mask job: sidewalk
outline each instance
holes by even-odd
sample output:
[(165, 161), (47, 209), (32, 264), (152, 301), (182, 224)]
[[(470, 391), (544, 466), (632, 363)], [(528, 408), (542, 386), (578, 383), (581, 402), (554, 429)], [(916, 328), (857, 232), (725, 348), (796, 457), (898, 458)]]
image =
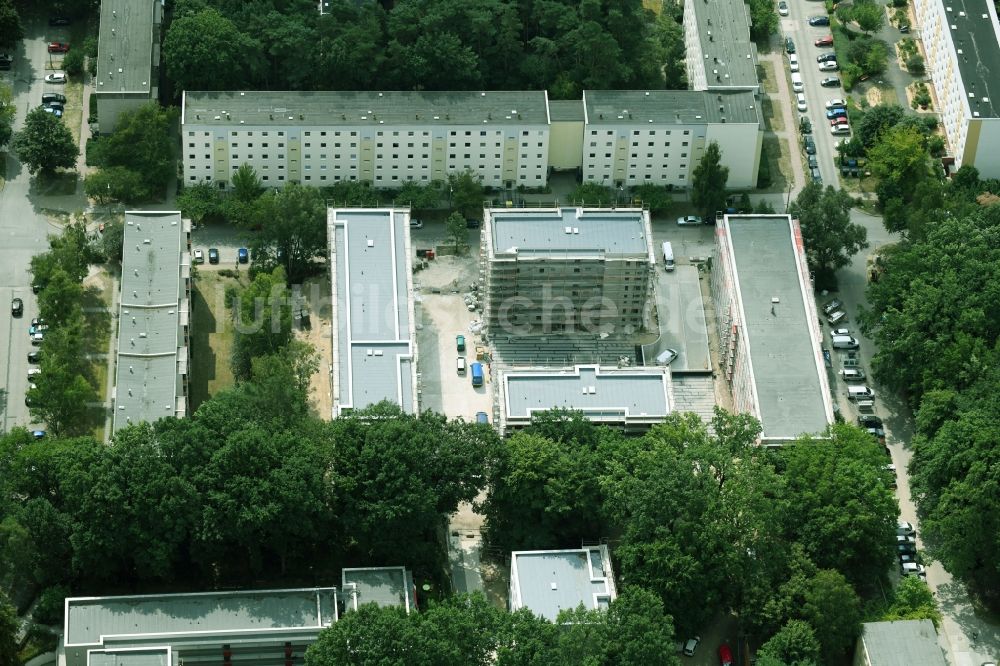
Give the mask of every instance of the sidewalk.
[(775, 73), (775, 81), (778, 91), (771, 99), (773, 109), (775, 114), (781, 114), (784, 129), (779, 131), (765, 130), (765, 136), (770, 136), (787, 142), (789, 148), (792, 173), (794, 183), (792, 189), (791, 198), (794, 200), (800, 190), (804, 188), (806, 181), (799, 146), (799, 139), (797, 131), (797, 121), (791, 112), (792, 96), (785, 73), (785, 64), (783, 56), (779, 51), (760, 56), (760, 60), (771, 63)]

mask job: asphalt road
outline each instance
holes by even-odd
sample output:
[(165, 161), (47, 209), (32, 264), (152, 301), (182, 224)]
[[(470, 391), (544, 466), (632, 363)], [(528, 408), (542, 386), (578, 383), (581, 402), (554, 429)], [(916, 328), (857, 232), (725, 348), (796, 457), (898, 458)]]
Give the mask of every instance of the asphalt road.
[[(816, 58), (820, 53), (833, 52), (833, 47), (821, 48), (814, 46), (815, 39), (831, 34), (829, 27), (813, 27), (808, 24), (808, 17), (825, 14), (825, 5), (820, 2), (800, 2), (789, 2), (790, 16), (780, 18), (783, 49), (785, 36), (792, 38), (796, 46), (807, 104), (807, 113), (813, 127), (813, 134), (817, 148), (817, 160), (824, 184), (840, 188), (839, 168), (834, 161), (837, 156), (835, 145), (836, 140), (849, 138), (849, 136), (835, 136), (830, 133), (830, 125), (825, 114), (825, 104), (828, 99), (846, 97), (843, 88), (827, 88), (820, 85), (822, 79), (832, 76), (840, 77), (838, 72), (820, 72)], [(800, 114), (795, 107), (795, 93), (791, 102), (796, 132)], [(803, 145), (798, 141), (799, 150)]]
[[(49, 207), (62, 207), (58, 201), (67, 197), (47, 197), (38, 192), (26, 170), (15, 157), (6, 153), (6, 181), (0, 189), (0, 293), (6, 321), (0, 322), (0, 358), (4, 358), (0, 381), (5, 389), (2, 429), (6, 432), (16, 425), (31, 425), (24, 397), (28, 384), (26, 374), (28, 368), (27, 353), (32, 349), (27, 332), (31, 317), (37, 316), (37, 305), (30, 288), (31, 277), (29, 270), (31, 256), (47, 249), (47, 235), (54, 230), (40, 211)], [(16, 111), (15, 130), (20, 129), (29, 110), (38, 104), (45, 88), (60, 89), (44, 83), (45, 66), (49, 58), (46, 47), (47, 39), (59, 39), (64, 36), (46, 26), (25, 22), (27, 36), (13, 52), (14, 64), (10, 71), (0, 72), (4, 82), (12, 86)], [(13, 297), (20, 297), (26, 306), (24, 316), (18, 320), (11, 317), (9, 304)]]

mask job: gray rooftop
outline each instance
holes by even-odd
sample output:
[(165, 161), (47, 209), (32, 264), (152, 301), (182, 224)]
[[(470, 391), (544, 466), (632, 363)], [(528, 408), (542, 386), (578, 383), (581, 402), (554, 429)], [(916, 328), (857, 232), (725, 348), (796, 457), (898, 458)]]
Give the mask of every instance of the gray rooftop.
[[(988, 0), (939, 0), (952, 11), (946, 13), (948, 23), (955, 26), (955, 30), (946, 29), (950, 34), (957, 55), (958, 67), (965, 90), (966, 100), (970, 108), (970, 113), (978, 113), (981, 118), (996, 118), (1000, 116), (995, 105), (1000, 103), (1000, 36), (997, 23), (991, 18), (995, 13)], [(975, 97), (968, 97), (971, 92)]]
[(587, 609), (602, 609), (607, 607), (616, 595), (611, 564), (605, 546), (580, 549), (544, 551), (521, 551), (512, 553), (511, 578), (511, 611), (526, 607), (537, 615), (555, 621), (560, 611), (575, 609), (581, 604)]
[(701, 54), (699, 65), (705, 68), (708, 87), (719, 86), (755, 87), (758, 83), (755, 48), (750, 38), (748, 6), (741, 0), (713, 0), (709, 2), (690, 2), (685, 6), (694, 12), (700, 44)]
[(115, 430), (140, 421), (155, 422), (161, 418), (183, 414), (183, 388), (180, 384), (179, 368), (186, 370), (187, 353), (180, 335), (182, 321), (186, 321), (189, 306), (183, 279), (191, 267), (187, 264), (185, 223), (179, 212), (129, 211), (126, 215), (122, 270), (114, 426)]
[(751, 91), (729, 91), (723, 92), (658, 90), (646, 91), (604, 91), (586, 90), (584, 96), (588, 124), (623, 124), (637, 127), (647, 124), (664, 124), (693, 125), (725, 122), (758, 124), (760, 120), (758, 104)]
[(360, 409), (384, 400), (394, 402), (408, 412), (416, 412), (412, 297), (409, 253), (409, 211), (388, 209), (330, 209), (329, 218), (336, 310), (334, 314), (339, 403), (334, 409), (349, 408)]
[(66, 598), (65, 645), (99, 645), (105, 638), (118, 637), (140, 638), (152, 635), (241, 632), (251, 630), (258, 633), (271, 629), (317, 628), (328, 626), (336, 620), (336, 588), (304, 588), (300, 589), (104, 597)]
[[(148, 93), (155, 86), (153, 65), (154, 43), (160, 36), (154, 34), (154, 13), (159, 0), (102, 0), (101, 5), (97, 75), (94, 87), (96, 93), (125, 92), (139, 92)], [(82, 48), (82, 44), (76, 44), (72, 48)]]
[(560, 408), (582, 411), (587, 417), (595, 420), (608, 419), (622, 420), (626, 417), (664, 417), (671, 412), (669, 375), (663, 370), (654, 368), (621, 369), (592, 366), (579, 366), (570, 370), (517, 370), (505, 373), (503, 387), (507, 415), (516, 418), (530, 418), (533, 412)]
[(487, 218), (493, 240), (491, 252), (495, 254), (508, 254), (516, 250), (517, 254), (562, 255), (567, 253), (617, 255), (648, 255), (649, 249), (644, 214), (641, 209), (584, 209), (567, 207), (540, 209), (490, 209)]
[(372, 568), (347, 568), (342, 570), (342, 592), (348, 600), (347, 606), (356, 610), (358, 606), (374, 602), (381, 607), (400, 607), (409, 612), (416, 609), (416, 601), (414, 595), (414, 586), (411, 574), (403, 567), (374, 567)]
[[(802, 282), (789, 216), (725, 216), (733, 252), (746, 336), (762, 422), (764, 438), (796, 437), (804, 433), (816, 434), (824, 431), (828, 423), (829, 396), (819, 374), (822, 365), (821, 351), (809, 325), (806, 301), (811, 296)], [(772, 306), (775, 296), (780, 302)]]
[(870, 666), (945, 666), (946, 662), (933, 623), (929, 619), (874, 622), (863, 624), (863, 648), (867, 654)]
[(88, 666), (173, 666), (169, 657), (170, 647), (161, 647), (159, 648), (148, 648), (133, 650), (96, 650), (89, 653), (87, 662)]
[(448, 126), (476, 124), (509, 125), (548, 124), (547, 95), (546, 91), (387, 91), (383, 92), (333, 91), (307, 92), (272, 91), (186, 91), (183, 100), (183, 124), (228, 126), (241, 123), (253, 126), (324, 126), (435, 125)]
[(573, 121), (582, 122), (584, 119), (583, 105), (581, 100), (549, 100), (550, 117), (552, 122), (567, 121)]

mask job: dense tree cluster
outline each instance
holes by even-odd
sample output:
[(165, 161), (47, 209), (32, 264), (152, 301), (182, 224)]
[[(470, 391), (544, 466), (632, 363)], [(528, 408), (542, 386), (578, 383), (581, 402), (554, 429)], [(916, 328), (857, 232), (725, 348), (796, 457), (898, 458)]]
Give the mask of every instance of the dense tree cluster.
[(161, 197), (166, 186), (175, 175), (175, 162), (171, 132), (177, 113), (176, 109), (166, 109), (152, 102), (134, 111), (122, 112), (115, 130), (112, 134), (88, 145), (88, 160), (101, 168), (85, 179), (85, 193), (99, 203), (119, 202), (134, 203)]
[(451, 597), (442, 603), (432, 603), (425, 612), (407, 614), (399, 608), (383, 608), (370, 604), (348, 614), (321, 635), (319, 639), (306, 653), (306, 666), (361, 666), (372, 664), (387, 666), (576, 666), (583, 664), (598, 666), (639, 666), (645, 664), (678, 666), (680, 662), (674, 651), (672, 623), (656, 596), (639, 589), (626, 588), (606, 611), (577, 609), (564, 611), (556, 623), (534, 615), (526, 608), (511, 614), (494, 606), (480, 595)]
[(322, 583), (350, 564), (399, 564), (411, 567), (418, 577), (438, 580), (444, 562), (439, 536), (445, 516), (476, 496), (497, 445), (493, 431), (428, 413), (408, 417), (392, 406), (378, 406), (329, 423), (310, 415), (306, 385), (292, 362), (282, 354), (255, 358), (252, 378), (207, 400), (191, 418), (138, 425), (119, 431), (108, 446), (89, 438), (36, 440), (19, 428), (0, 440), (0, 580), (6, 585), (44, 587), (63, 584), (78, 592), (132, 590), (167, 583), (178, 589), (204, 589), (253, 581)]
[[(641, 0), (550, 0), (461, 2), (457, 0), (409, 0), (380, 4), (333, 0), (321, 16), (313, 0), (176, 0), (171, 24), (165, 36), (163, 50), (166, 71), (178, 95), (183, 89), (360, 90), (387, 89), (409, 90), (548, 89), (556, 98), (578, 98), (582, 89), (684, 88), (683, 39), (679, 5), (668, 7), (660, 18), (643, 8)], [(760, 10), (775, 13), (768, 0), (759, 0)]]
[(825, 189), (817, 182), (809, 182), (789, 208), (789, 213), (799, 220), (809, 268), (818, 289), (831, 287), (835, 282), (835, 271), (848, 265), (855, 254), (869, 246), (865, 227), (850, 220), (850, 210), (853, 206), (853, 200), (847, 192), (828, 185)]
[(861, 617), (860, 591), (867, 592), (883, 578), (892, 561), (897, 506), (884, 471), (885, 457), (868, 434), (846, 424), (834, 427), (828, 440), (804, 439), (775, 453), (754, 445), (760, 426), (751, 418), (718, 413), (713, 425), (714, 435), (693, 415), (675, 415), (642, 437), (629, 439), (557, 411), (511, 437), (505, 443), (490, 480), (490, 492), (482, 506), (489, 543), (501, 550), (579, 546), (580, 540), (619, 534), (614, 552), (622, 579), (657, 594), (681, 632), (696, 632), (715, 612), (732, 609), (752, 635), (763, 640), (778, 633), (791, 619), (809, 623), (825, 654), (842, 654), (853, 645)]
[(1000, 457), (996, 414), (1000, 413), (1000, 207), (994, 203), (1000, 182), (980, 182), (973, 168), (963, 166), (947, 185), (926, 176), (916, 186), (916, 196), (927, 205), (921, 210), (907, 212), (902, 220), (890, 217), (894, 211), (886, 209), (886, 226), (902, 226), (908, 231), (901, 242), (882, 254), (883, 269), (878, 280), (868, 286), (869, 311), (862, 313), (861, 324), (879, 345), (872, 367), (882, 384), (905, 395), (916, 410), (917, 434), (913, 439), (914, 455), (910, 471), (911, 490), (918, 505), (924, 541), (949, 571), (975, 587), (993, 607), (1000, 607), (1000, 566), (996, 557), (997, 537), (1000, 532)]

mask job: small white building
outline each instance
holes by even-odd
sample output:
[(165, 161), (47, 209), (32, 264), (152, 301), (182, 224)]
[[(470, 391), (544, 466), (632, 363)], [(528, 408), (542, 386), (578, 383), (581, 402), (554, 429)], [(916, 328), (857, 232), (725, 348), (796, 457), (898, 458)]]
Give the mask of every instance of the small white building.
[(589, 610), (605, 610), (617, 596), (617, 591), (609, 552), (606, 545), (601, 544), (574, 549), (538, 551), (514, 551), (511, 556), (509, 608), (513, 612), (526, 607), (537, 615), (555, 622), (561, 610), (574, 610), (580, 605)]

